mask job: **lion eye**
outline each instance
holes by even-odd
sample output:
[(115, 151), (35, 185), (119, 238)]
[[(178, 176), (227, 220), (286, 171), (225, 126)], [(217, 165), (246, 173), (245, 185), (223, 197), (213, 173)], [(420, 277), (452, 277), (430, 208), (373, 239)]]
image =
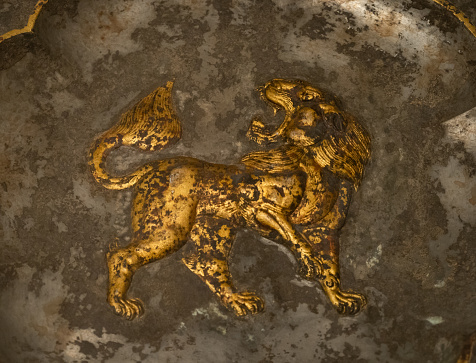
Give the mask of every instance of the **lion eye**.
[(315, 95), (313, 93), (305, 92), (302, 94), (301, 95), (301, 99), (304, 101), (309, 101), (314, 99), (315, 97)]

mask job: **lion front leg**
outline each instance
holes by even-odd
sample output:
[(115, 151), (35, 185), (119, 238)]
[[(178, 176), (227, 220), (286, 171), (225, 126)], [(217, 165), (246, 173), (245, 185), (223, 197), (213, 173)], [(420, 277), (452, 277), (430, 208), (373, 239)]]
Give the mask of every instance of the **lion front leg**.
[[(332, 271), (337, 268), (337, 263), (335, 265), (325, 270), (319, 281), (323, 289), (333, 306), (339, 313), (353, 315), (359, 312), (367, 303), (364, 295), (348, 291), (341, 291), (339, 274)], [(333, 263), (325, 262), (328, 264), (333, 265)]]
[(190, 237), (195, 244), (195, 252), (182, 259), (184, 264), (202, 280), (206, 283), (210, 290), (216, 294), (224, 305), (239, 316), (258, 313), (264, 309), (264, 301), (252, 292), (245, 291), (239, 292), (234, 286), (227, 262), (232, 243), (235, 237), (235, 231), (229, 223), (224, 220), (208, 216), (197, 217), (197, 218)]
[(287, 244), (289, 249), (292, 251), (299, 265), (299, 274), (304, 278), (312, 280), (322, 275), (323, 265), (321, 260), (318, 255), (315, 255), (310, 244), (303, 235), (296, 231), (290, 222), (283, 215), (269, 211), (259, 210), (256, 215), (256, 218), (258, 222), (267, 227), (271, 228), (279, 233), (280, 239), (275, 239), (279, 243)]
[(352, 315), (358, 313), (367, 303), (364, 295), (348, 291), (341, 290), (341, 283), (339, 273), (339, 254), (338, 231), (328, 229), (321, 227), (312, 227), (303, 229), (303, 234), (307, 237), (310, 242), (315, 255), (320, 256), (320, 259), (323, 263), (323, 270), (319, 280), (320, 284), (334, 307), (339, 313)]

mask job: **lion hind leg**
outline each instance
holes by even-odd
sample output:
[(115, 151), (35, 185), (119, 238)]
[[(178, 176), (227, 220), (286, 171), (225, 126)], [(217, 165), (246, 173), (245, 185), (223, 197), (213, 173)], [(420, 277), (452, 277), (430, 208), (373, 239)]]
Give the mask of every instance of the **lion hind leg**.
[(235, 230), (223, 220), (210, 217), (198, 217), (194, 227), (191, 232), (191, 238), (195, 245), (195, 252), (184, 258), (183, 259), (184, 264), (202, 280), (206, 283), (210, 290), (216, 294), (224, 305), (239, 316), (261, 312), (264, 308), (264, 301), (252, 292), (246, 291), (238, 292), (233, 283), (227, 261), (235, 235)]
[(125, 317), (131, 320), (143, 314), (144, 310), (143, 305), (140, 299), (128, 298), (127, 293), (131, 283), (134, 274), (137, 269), (144, 265), (166, 257), (181, 248), (187, 241), (186, 234), (182, 235), (171, 229), (168, 229), (155, 234), (150, 238), (110, 252), (107, 255), (109, 278), (108, 296), (107, 300), (117, 314)]
[(181, 236), (171, 230), (166, 230), (159, 235), (155, 235), (148, 240), (144, 240), (116, 250), (107, 254), (109, 276), (108, 301), (118, 315), (131, 319), (141, 315), (144, 311), (142, 302), (138, 299), (131, 299), (126, 296), (134, 274), (137, 269), (144, 265), (161, 259), (175, 252), (183, 246), (187, 240), (186, 236)]
[(130, 320), (143, 314), (143, 303), (138, 299), (128, 299), (126, 296), (131, 283), (134, 270), (133, 266), (135, 262), (134, 254), (129, 251), (129, 247), (122, 249), (118, 249), (107, 253), (107, 258), (109, 277), (108, 297), (107, 298), (108, 302), (113, 308), (116, 314), (123, 316)]
[(169, 187), (155, 188), (150, 188), (150, 183), (154, 180), (158, 183), (167, 184), (159, 176), (152, 174), (137, 186), (132, 215), (133, 242), (128, 246), (109, 252), (107, 256), (109, 275), (108, 301), (116, 313), (130, 319), (142, 314), (143, 308), (140, 299), (127, 299), (127, 292), (130, 286), (134, 272), (143, 265), (159, 260), (177, 251), (186, 243), (193, 224), (197, 201), (194, 197), (180, 195), (177, 191), (174, 199), (174, 189)]

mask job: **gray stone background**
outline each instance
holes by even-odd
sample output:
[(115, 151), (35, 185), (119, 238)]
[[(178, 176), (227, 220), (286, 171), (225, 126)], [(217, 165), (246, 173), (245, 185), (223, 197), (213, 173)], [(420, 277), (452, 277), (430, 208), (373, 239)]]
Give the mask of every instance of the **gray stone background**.
[[(0, 43), (0, 190), (1, 194), (0, 315), (0, 362), (455, 362), (470, 334), (476, 331), (476, 175), (476, 38), (454, 17), (430, 0), (293, 0), (201, 0), (50, 0), (38, 18), (34, 35), (22, 35)], [(370, 304), (357, 317), (338, 316), (316, 284), (298, 278), (294, 259), (280, 247), (245, 230), (238, 236), (232, 252), (232, 272), (238, 287), (254, 290), (267, 300), (264, 314), (239, 319), (220, 305), (205, 285), (180, 262), (181, 252), (138, 271), (130, 293), (146, 303), (146, 315), (132, 323), (114, 315), (105, 300), (107, 284), (105, 253), (118, 236), (121, 246), (129, 242), (131, 191), (109, 191), (96, 184), (87, 167), (87, 152), (94, 138), (117, 122), (121, 114), (154, 89), (175, 78), (174, 101), (185, 131), (179, 144), (167, 151), (146, 156), (132, 149), (117, 150), (109, 159), (112, 170), (126, 173), (146, 160), (168, 155), (191, 155), (211, 162), (236, 163), (244, 153), (259, 148), (244, 136), (254, 114), (264, 114), (269, 122), (278, 122), (253, 89), (274, 77), (302, 78), (339, 96), (346, 110), (355, 115), (371, 133), (373, 154), (362, 185), (354, 199), (340, 243), (343, 286), (366, 293)], [(0, 1), (0, 34), (24, 24), (36, 1), (4, 1)], [(454, 2), (476, 23), (476, 8), (470, 0)]]

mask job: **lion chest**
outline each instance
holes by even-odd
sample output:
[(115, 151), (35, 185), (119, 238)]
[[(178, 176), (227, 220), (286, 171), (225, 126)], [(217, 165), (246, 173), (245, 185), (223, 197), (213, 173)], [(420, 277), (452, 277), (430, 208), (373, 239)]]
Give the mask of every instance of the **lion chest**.
[(253, 205), (254, 209), (268, 209), (285, 214), (290, 214), (299, 204), (303, 196), (305, 185), (305, 175), (299, 172), (294, 173), (251, 175), (239, 184), (239, 197), (242, 202)]
[(308, 171), (306, 187), (301, 202), (291, 216), (291, 221), (296, 224), (305, 224), (316, 223), (327, 215), (331, 211), (335, 204), (339, 193), (339, 184), (337, 178), (330, 177), (326, 177), (317, 169), (313, 171)]

